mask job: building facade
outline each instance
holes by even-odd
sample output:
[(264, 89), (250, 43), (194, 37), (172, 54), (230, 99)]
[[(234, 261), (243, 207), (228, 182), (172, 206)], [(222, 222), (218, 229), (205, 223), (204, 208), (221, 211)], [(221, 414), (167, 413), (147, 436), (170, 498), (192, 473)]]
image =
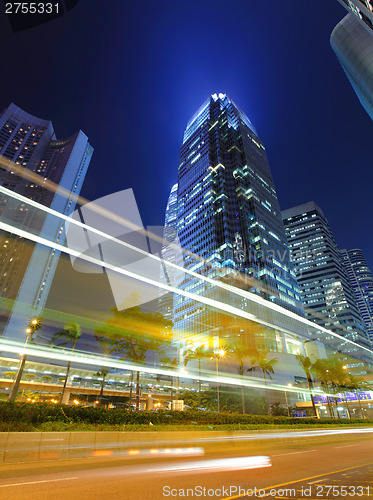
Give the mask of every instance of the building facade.
[(373, 347), (373, 276), (363, 253), (361, 249), (353, 249), (349, 250), (343, 249), (341, 251), (342, 261), (347, 272), (355, 297), (356, 301), (365, 324), (365, 329), (368, 334)]
[[(175, 264), (179, 264), (176, 253), (173, 245), (178, 245), (177, 232), (177, 191), (178, 185), (174, 184), (171, 190), (168, 201), (165, 214), (165, 221), (163, 233), (163, 242), (161, 255), (162, 257), (161, 280), (164, 280), (167, 285), (172, 286), (175, 284), (176, 274), (176, 270), (167, 264), (170, 262)], [(161, 296), (159, 300), (159, 310), (167, 320), (173, 320), (173, 314), (174, 294), (170, 292)]]
[[(93, 150), (83, 132), (79, 131), (66, 140), (56, 140), (52, 122), (34, 117), (12, 104), (0, 114), (0, 221), (29, 232), (32, 238), (23, 238), (9, 232), (2, 231), (0, 249), (0, 289), (3, 307), (8, 312), (2, 319), (4, 335), (13, 336), (17, 330), (21, 332), (25, 329), (18, 324), (17, 316), (22, 316), (21, 323), (29, 316), (39, 314), (45, 304), (59, 258), (59, 251), (35, 242), (34, 235), (63, 245), (65, 239), (64, 222), (47, 211), (27, 203), (29, 199), (64, 215), (68, 215), (73, 212), (76, 202), (75, 197), (79, 194), (92, 156)], [(22, 314), (17, 313), (20, 304), (26, 312)]]
[(331, 46), (337, 57), (361, 104), (372, 120), (373, 118), (373, 30), (367, 26), (367, 24), (354, 14), (350, 13), (340, 21), (331, 34)]
[(282, 212), (286, 233), (306, 315), (307, 318), (341, 336), (369, 348), (370, 344), (348, 277), (342, 262), (341, 256), (330, 227), (320, 207), (313, 201)]
[(373, 30), (373, 0), (338, 0), (341, 5), (342, 5), (359, 20), (361, 24)]
[[(177, 224), (178, 235), (184, 254), (184, 268), (217, 281), (224, 281), (260, 295), (272, 302), (298, 314), (303, 314), (299, 291), (289, 253), (277, 197), (264, 146), (251, 122), (225, 93), (210, 96), (188, 122), (184, 135), (178, 172), (177, 207), (178, 211)], [(190, 333), (201, 335), (209, 331), (211, 336), (220, 336), (219, 329), (224, 323), (224, 318), (218, 317), (217, 312), (205, 307), (199, 302), (178, 295), (174, 301), (174, 331), (178, 339), (187, 338)], [(178, 287), (201, 296), (227, 301), (236, 307), (245, 308), (245, 302), (226, 297), (221, 290), (190, 275), (186, 275)]]

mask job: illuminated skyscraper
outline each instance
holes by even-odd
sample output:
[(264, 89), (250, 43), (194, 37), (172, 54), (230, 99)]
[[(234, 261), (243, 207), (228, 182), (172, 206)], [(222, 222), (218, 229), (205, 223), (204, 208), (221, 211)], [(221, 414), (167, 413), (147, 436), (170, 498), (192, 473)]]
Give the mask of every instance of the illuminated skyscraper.
[[(216, 280), (227, 281), (238, 278), (241, 288), (260, 294), (272, 302), (299, 314), (303, 314), (298, 287), (290, 259), (278, 201), (264, 146), (250, 120), (233, 102), (227, 95), (219, 93), (208, 98), (188, 122), (182, 143), (178, 176), (178, 234), (182, 248), (189, 252), (184, 255), (184, 268)], [(178, 295), (174, 305), (175, 336), (180, 339), (186, 338), (190, 333), (214, 335), (222, 324), (199, 303)], [(194, 277), (187, 274), (179, 288), (207, 297), (219, 299), (219, 291), (212, 286), (206, 286)], [(244, 303), (239, 303), (237, 307), (244, 307)]]
[(314, 202), (310, 202), (284, 211), (282, 213), (289, 245), (307, 318), (326, 328), (363, 346), (371, 347), (353, 293), (347, 274), (342, 263), (341, 255), (328, 222), (320, 208)]
[[(177, 190), (178, 186), (176, 183), (171, 190), (166, 209), (163, 237), (164, 243), (162, 249), (162, 257), (163, 261), (161, 277), (166, 283), (166, 284), (172, 286), (175, 282), (175, 270), (170, 266), (165, 265), (164, 261), (173, 263), (177, 263), (175, 259), (176, 255), (172, 246), (166, 244), (166, 242), (177, 244)], [(173, 293), (170, 292), (160, 297), (159, 302), (159, 309), (166, 319), (173, 320)]]
[(341, 250), (342, 260), (347, 272), (355, 297), (361, 315), (364, 321), (366, 330), (373, 345), (373, 277), (363, 253), (360, 249), (344, 250)]
[[(66, 140), (57, 140), (51, 122), (36, 118), (12, 104), (0, 114), (0, 220), (4, 223), (20, 228), (59, 244), (65, 243), (64, 222), (54, 215), (33, 207), (20, 199), (13, 199), (11, 192), (15, 193), (65, 215), (72, 213), (75, 205), (75, 196), (79, 195), (91, 158), (93, 151), (85, 134), (80, 130)], [(11, 310), (8, 322), (5, 333), (11, 335), (18, 330), (19, 334), (23, 336), (24, 324), (15, 326), (17, 304), (27, 304), (29, 308), (28, 314), (39, 314), (45, 304), (58, 261), (59, 251), (17, 236), (9, 232), (2, 231), (0, 249), (0, 290), (4, 309)]]

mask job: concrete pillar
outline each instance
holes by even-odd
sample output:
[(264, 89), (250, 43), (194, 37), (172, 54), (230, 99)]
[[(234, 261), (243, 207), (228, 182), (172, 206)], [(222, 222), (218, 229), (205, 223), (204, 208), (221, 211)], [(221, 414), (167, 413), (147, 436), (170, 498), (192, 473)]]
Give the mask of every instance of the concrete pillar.
[(150, 397), (148, 397), (146, 401), (146, 410), (149, 411), (154, 409), (154, 399)]

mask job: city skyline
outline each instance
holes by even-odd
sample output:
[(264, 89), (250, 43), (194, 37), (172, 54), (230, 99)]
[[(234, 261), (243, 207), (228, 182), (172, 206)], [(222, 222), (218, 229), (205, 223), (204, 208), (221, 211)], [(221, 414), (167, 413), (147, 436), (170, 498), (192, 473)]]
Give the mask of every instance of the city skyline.
[[(134, 189), (145, 225), (156, 225), (161, 222), (171, 187), (177, 180), (174, 174), (178, 159), (178, 147), (185, 122), (206, 95), (216, 92), (225, 92), (238, 102), (256, 124), (259, 134), (265, 142), (282, 210), (312, 198), (325, 208), (340, 247), (361, 247), (373, 268), (372, 237), (369, 233), (370, 208), (368, 196), (370, 151), (368, 139), (372, 124), (361, 107), (329, 45), (329, 37), (335, 25), (344, 17), (346, 10), (335, 1), (327, 5), (317, 0), (274, 7), (268, 19), (263, 7), (241, 2), (235, 10), (225, 2), (216, 3), (213, 8), (229, 14), (227, 23), (220, 20), (216, 29), (227, 29), (227, 35), (208, 56), (198, 49), (208, 37), (201, 29), (212, 7), (211, 1), (198, 6), (201, 20), (195, 20), (196, 2), (182, 8), (166, 4), (159, 14), (149, 4), (142, 15), (130, 8), (129, 15), (121, 20), (127, 30), (119, 29), (121, 6), (115, 6), (119, 24), (114, 25), (122, 43), (112, 45), (122, 63), (119, 69), (103, 59), (103, 39), (113, 37), (104, 26), (96, 42), (97, 28), (104, 20), (113, 22), (114, 11), (105, 14), (98, 4), (91, 6), (91, 27), (82, 22), (86, 7), (79, 5), (63, 18), (22, 33), (11, 34), (6, 18), (1, 18), (1, 38), (8, 48), (5, 56), (10, 63), (28, 40), (41, 41), (48, 37), (49, 45), (44, 61), (25, 62), (31, 89), (38, 87), (38, 92), (25, 93), (17, 74), (8, 75), (0, 101), (1, 108), (11, 100), (41, 117), (52, 117), (63, 136), (74, 115), (97, 147), (82, 195), (91, 200), (115, 191), (114, 185)], [(185, 52), (182, 40), (190, 36), (182, 27), (180, 37), (176, 36), (181, 13), (195, 25), (198, 35)], [(349, 180), (352, 208), (340, 218), (342, 206), (337, 194), (346, 187), (347, 172), (352, 169), (355, 173)], [(215, 67), (220, 54), (229, 54), (232, 62), (230, 71), (224, 74)], [(233, 38), (239, 27), (237, 43), (241, 49), (246, 49), (247, 59), (243, 67), (233, 49)], [(45, 82), (37, 78), (49, 57), (59, 57), (59, 65), (48, 66)], [(111, 147), (111, 134), (115, 129), (122, 135), (120, 148)], [(144, 126), (139, 120), (143, 113), (137, 113), (135, 107), (147, 112), (151, 127)], [(100, 178), (100, 173), (106, 164), (115, 165), (111, 175)], [(139, 86), (129, 82), (129, 71), (135, 72)], [(67, 45), (60, 42), (67, 27), (70, 33)], [(292, 30), (283, 37), (282, 26), (285, 21)], [(138, 132), (141, 126), (141, 137), (150, 147), (143, 149)], [(297, 23), (300, 17), (307, 17), (306, 28)], [(354, 223), (354, 233), (346, 230), (346, 225)], [(183, 53), (183, 61), (176, 65), (177, 55)], [(80, 68), (83, 53), (88, 65)], [(77, 38), (86, 40), (87, 44), (77, 44)], [(128, 45), (137, 47), (131, 56)], [(368, 180), (361, 185), (360, 178), (364, 175)], [(104, 81), (100, 74), (112, 76)], [(126, 20), (129, 16), (132, 20), (133, 28)], [(107, 119), (93, 119), (100, 114)]]

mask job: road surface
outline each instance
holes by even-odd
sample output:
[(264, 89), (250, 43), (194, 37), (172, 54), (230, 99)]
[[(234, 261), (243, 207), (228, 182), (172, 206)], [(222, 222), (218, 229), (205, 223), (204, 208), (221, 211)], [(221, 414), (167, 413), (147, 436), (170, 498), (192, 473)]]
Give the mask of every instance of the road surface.
[(184, 456), (172, 458), (155, 454), (131, 456), (98, 457), (29, 463), (3, 464), (0, 468), (0, 499), (33, 500), (102, 500), (106, 499), (121, 500), (157, 500), (169, 498), (209, 498), (232, 499), (264, 498), (303, 499), (338, 498), (373, 499), (373, 434), (343, 435), (310, 437), (306, 434), (296, 442), (279, 442), (275, 440), (248, 442), (246, 448), (214, 450), (202, 456)]

